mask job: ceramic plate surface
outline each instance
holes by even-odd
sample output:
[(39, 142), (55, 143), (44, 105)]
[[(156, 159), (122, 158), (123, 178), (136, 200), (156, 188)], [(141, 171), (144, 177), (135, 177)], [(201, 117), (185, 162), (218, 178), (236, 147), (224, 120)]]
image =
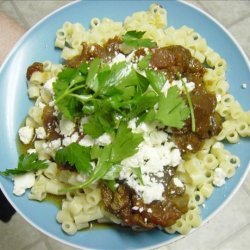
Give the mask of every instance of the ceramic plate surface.
[[(60, 62), (60, 51), (54, 48), (55, 32), (65, 21), (80, 22), (87, 28), (92, 17), (100, 18), (107, 17), (119, 21), (136, 11), (147, 10), (152, 1), (83, 1), (71, 4), (53, 13), (41, 21), (25, 34), (12, 51), (2, 66), (0, 73), (0, 103), (1, 111), (0, 136), (1, 140), (0, 147), (0, 157), (1, 161), (0, 170), (7, 168), (15, 168), (18, 158), (16, 142), (16, 137), (18, 129), (32, 103), (28, 99), (25, 75), (27, 67), (34, 62), (49, 60), (56, 63)], [(13, 184), (10, 180), (0, 176), (1, 188), (12, 204), (23, 217), (42, 232), (63, 242), (79, 248), (108, 249), (141, 249), (157, 247), (177, 239), (178, 235), (169, 235), (159, 230), (148, 232), (134, 232), (130, 229), (114, 227), (94, 229), (79, 232), (73, 236), (69, 236), (63, 233), (60, 226), (55, 219), (58, 209), (53, 203), (28, 201), (27, 195), (18, 198), (12, 194)], [(208, 45), (220, 54), (227, 62), (227, 78), (230, 84), (230, 92), (238, 99), (245, 110), (250, 110), (250, 96), (249, 89), (242, 89), (241, 84), (246, 83), (250, 86), (250, 76), (249, 63), (245, 55), (234, 40), (221, 25), (206, 14), (185, 3), (173, 1), (156, 1), (168, 10), (168, 24), (178, 28), (185, 25), (193, 28), (207, 40)], [(202, 210), (202, 216), (204, 221), (216, 213), (232, 196), (241, 184), (247, 172), (249, 159), (250, 140), (243, 138), (239, 144), (226, 146), (231, 152), (239, 156), (241, 160), (241, 165), (237, 170), (235, 175), (221, 188), (217, 188)]]

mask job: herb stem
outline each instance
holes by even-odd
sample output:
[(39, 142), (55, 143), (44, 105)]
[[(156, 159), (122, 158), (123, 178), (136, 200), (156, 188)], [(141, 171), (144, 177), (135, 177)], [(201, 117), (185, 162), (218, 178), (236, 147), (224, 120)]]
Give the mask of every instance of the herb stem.
[(66, 96), (70, 94), (74, 91), (80, 89), (84, 87), (84, 85), (78, 85), (80, 86), (76, 86), (75, 88), (70, 89), (70, 87), (59, 97), (57, 98), (56, 103), (58, 103)]
[(186, 84), (183, 80), (180, 74), (178, 73), (177, 72), (177, 76), (179, 80), (181, 80), (182, 83), (184, 87), (185, 93), (187, 97), (188, 103), (190, 110), (191, 120), (192, 132), (195, 132), (196, 128), (195, 121), (194, 110), (191, 98), (187, 88)]

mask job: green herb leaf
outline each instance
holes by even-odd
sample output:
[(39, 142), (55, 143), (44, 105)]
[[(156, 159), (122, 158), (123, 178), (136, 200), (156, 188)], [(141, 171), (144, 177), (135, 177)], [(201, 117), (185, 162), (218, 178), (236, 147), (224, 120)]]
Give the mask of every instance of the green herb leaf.
[(85, 134), (87, 134), (94, 138), (97, 138), (102, 135), (105, 131), (102, 125), (99, 120), (99, 116), (98, 115), (94, 115), (90, 117), (88, 121), (84, 126), (83, 129)]
[[(99, 154), (97, 165), (94, 170), (86, 181), (80, 185), (74, 186), (66, 190), (73, 190), (81, 188), (84, 188), (101, 179), (109, 172), (112, 167), (114, 168), (119, 167), (119, 163), (124, 159), (133, 155), (137, 152), (137, 148), (139, 144), (143, 139), (143, 136), (140, 134), (133, 134), (130, 130), (125, 123), (121, 123), (113, 140), (112, 144), (106, 146), (102, 149), (97, 149)], [(114, 169), (112, 174), (119, 172), (119, 169)], [(96, 157), (93, 151), (92, 156)]]
[(86, 85), (85, 83), (86, 79), (86, 64), (82, 64), (79, 68), (75, 69), (71, 68), (64, 68), (62, 72), (59, 73), (56, 81), (53, 85), (53, 89), (55, 94), (55, 101), (59, 109), (63, 114), (67, 118), (71, 119), (75, 117), (75, 116), (79, 116), (82, 112), (82, 102), (87, 101), (92, 97), (88, 95), (79, 95), (79, 90), (83, 91)]
[(38, 154), (34, 153), (30, 154), (23, 154), (19, 156), (18, 167), (15, 169), (6, 169), (5, 171), (1, 172), (0, 173), (0, 174), (4, 176), (15, 175), (23, 174), (29, 172), (34, 171), (38, 171), (36, 170), (47, 168), (48, 166), (47, 162), (44, 160), (38, 160)]
[(89, 66), (89, 69), (87, 77), (86, 84), (88, 87), (96, 92), (98, 88), (98, 83), (97, 74), (99, 71), (101, 63), (101, 60), (98, 58), (96, 58), (92, 61), (91, 62)]
[(141, 185), (144, 185), (143, 181), (142, 176), (141, 168), (139, 167), (135, 167), (137, 168), (131, 168), (132, 172), (137, 176), (138, 180)]
[(141, 47), (145, 47), (152, 48), (157, 46), (157, 44), (151, 40), (150, 39), (146, 39), (142, 38), (145, 33), (146, 32), (131, 30), (133, 31), (128, 31), (124, 36), (123, 34), (122, 40), (123, 38), (123, 43), (128, 46), (137, 48)]
[(62, 191), (67, 191), (74, 190), (87, 187), (88, 186), (102, 178), (109, 170), (111, 168), (112, 164), (110, 161), (111, 152), (112, 150), (112, 146), (110, 145), (106, 146), (99, 152), (102, 154), (100, 154), (98, 162), (92, 173), (87, 180), (83, 183), (79, 185), (74, 186)]
[(146, 70), (144, 69), (148, 68), (152, 55), (151, 53), (150, 53), (146, 55), (138, 62), (138, 66), (140, 70)]
[(117, 165), (113, 165), (110, 169), (102, 178), (102, 179), (107, 180), (114, 180), (119, 177), (120, 172), (122, 168), (119, 164), (115, 164)]
[(146, 75), (149, 81), (151, 86), (158, 95), (162, 94), (161, 93), (161, 90), (163, 86), (166, 82), (166, 78), (164, 74), (162, 72), (158, 72), (154, 70), (150, 69), (149, 69), (147, 70), (146, 71)]
[(158, 102), (158, 96), (152, 90), (151, 92), (147, 92), (142, 95), (137, 97), (134, 101), (134, 105), (131, 111), (128, 115), (128, 119), (131, 119), (135, 117), (139, 117), (142, 115), (143, 115), (152, 109), (153, 109), (154, 105)]
[(127, 127), (127, 124), (122, 122), (119, 127), (116, 136), (113, 141), (113, 146), (112, 150), (111, 159), (112, 163), (117, 164), (121, 162), (124, 159), (133, 155), (137, 152), (137, 148), (139, 144), (143, 141), (143, 137), (142, 134), (138, 133), (136, 134), (132, 133), (131, 129)]
[(115, 180), (105, 180), (103, 181), (108, 188), (113, 192), (117, 191), (116, 190), (116, 184), (117, 184)]
[(91, 172), (92, 168), (90, 161), (91, 157), (90, 156), (90, 149), (91, 148), (82, 146), (76, 143), (71, 143), (71, 144), (62, 149), (59, 149), (56, 153), (55, 157), (55, 161), (60, 164), (64, 164), (68, 163), (72, 166), (75, 166), (78, 172), (89, 173)]
[(169, 88), (166, 98), (163, 94), (160, 95), (159, 100), (159, 108), (156, 114), (156, 119), (157, 119), (163, 123), (164, 125), (177, 128), (182, 128), (184, 124), (184, 121), (188, 118), (189, 114), (190, 114), (189, 109), (186, 105), (184, 100), (180, 95), (177, 86), (172, 86), (174, 87)]

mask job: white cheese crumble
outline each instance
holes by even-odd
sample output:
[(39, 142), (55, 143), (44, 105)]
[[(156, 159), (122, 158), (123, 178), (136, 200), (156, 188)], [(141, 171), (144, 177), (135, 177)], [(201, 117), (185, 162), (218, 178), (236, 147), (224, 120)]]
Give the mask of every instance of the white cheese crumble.
[(61, 146), (61, 139), (59, 138), (55, 140), (54, 140), (49, 143), (49, 147), (53, 150), (58, 150)]
[(95, 141), (91, 136), (87, 135), (85, 135), (84, 138), (79, 141), (79, 145), (87, 147), (89, 147), (93, 146)]
[(29, 126), (24, 126), (26, 127), (21, 127), (18, 132), (19, 133), (19, 137), (21, 141), (25, 144), (29, 144), (32, 140), (34, 135), (34, 128), (33, 128)]
[(182, 82), (183, 80), (184, 81), (187, 88), (188, 92), (191, 92), (195, 87), (195, 83), (193, 82), (187, 82), (187, 79), (186, 78), (182, 78), (182, 81), (180, 80), (175, 80), (170, 83), (168, 79), (165, 84), (163, 86), (161, 90), (162, 93), (166, 96), (168, 91), (171, 86), (177, 86), (180, 91), (182, 92), (184, 91), (184, 87)]
[(213, 183), (214, 185), (219, 187), (225, 184), (225, 179), (226, 175), (222, 169), (220, 168), (216, 168), (214, 172), (214, 176)]
[[(120, 173), (119, 179), (125, 181), (130, 187), (134, 189), (137, 194), (142, 198), (145, 204), (148, 204), (155, 200), (163, 200), (164, 185), (163, 184), (164, 180), (159, 178), (164, 178), (164, 166), (170, 166), (175, 167), (180, 164), (182, 160), (180, 151), (173, 142), (170, 142), (168, 136), (165, 132), (156, 130), (156, 126), (141, 123), (137, 128), (134, 119), (129, 122), (129, 126), (131, 127), (133, 132), (138, 133), (143, 133), (144, 141), (139, 144), (138, 148), (138, 152), (134, 155), (128, 158), (124, 159), (121, 163), (122, 169)], [(137, 177), (132, 168), (137, 168), (140, 167), (142, 175), (143, 184), (140, 183)]]
[(66, 137), (64, 138), (62, 143), (64, 146), (68, 146), (69, 145), (72, 143), (77, 142), (78, 138), (79, 140), (79, 136), (78, 132), (74, 132), (70, 137)]
[(99, 137), (95, 140), (95, 144), (97, 144), (101, 146), (109, 145), (110, 144), (112, 140), (110, 135), (106, 133), (105, 133)]
[(244, 83), (240, 86), (244, 89), (248, 88), (247, 87), (247, 84), (245, 83)]
[(112, 63), (111, 61), (110, 66), (114, 65), (113, 64), (121, 62), (126, 61), (126, 56), (124, 54), (120, 53), (119, 53), (112, 59)]
[(32, 148), (31, 148), (27, 150), (28, 155), (29, 154), (36, 153), (36, 149)]
[(24, 194), (26, 189), (29, 188), (30, 188), (34, 185), (35, 181), (35, 174), (33, 173), (25, 173), (27, 174), (15, 176), (13, 177), (14, 185), (13, 193), (18, 196), (20, 196)]
[(173, 180), (174, 183), (176, 187), (183, 188), (184, 188), (184, 185), (179, 178), (174, 177)]
[(46, 137), (46, 132), (44, 128), (43, 127), (39, 127), (35, 129), (36, 137), (39, 139), (45, 139)]
[(60, 121), (59, 123), (59, 127), (62, 135), (67, 136), (69, 136), (74, 132), (76, 124), (73, 122), (63, 117)]
[(53, 87), (53, 83), (55, 82), (57, 78), (55, 77), (53, 77), (47, 81), (44, 85), (43, 88), (44, 86), (44, 90), (45, 89), (52, 95), (54, 95)]

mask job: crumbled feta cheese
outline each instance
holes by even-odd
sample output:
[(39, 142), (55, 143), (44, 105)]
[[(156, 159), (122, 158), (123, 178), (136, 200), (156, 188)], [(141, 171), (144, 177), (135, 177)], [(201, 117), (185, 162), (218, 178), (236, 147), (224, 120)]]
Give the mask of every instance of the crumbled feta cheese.
[(27, 150), (28, 155), (29, 154), (36, 153), (36, 149), (32, 148), (31, 148)]
[(193, 149), (191, 144), (188, 144), (186, 148), (189, 150), (192, 150)]
[(176, 80), (172, 81), (171, 86), (177, 86), (180, 91), (184, 91), (184, 89), (183, 82), (184, 82), (187, 88), (188, 92), (191, 92), (195, 87), (195, 83), (193, 82), (187, 82), (187, 79), (186, 78), (182, 78), (182, 80)]
[(75, 130), (75, 126), (76, 124), (69, 120), (63, 117), (60, 121), (59, 124), (60, 130), (62, 135), (66, 136), (70, 136), (74, 131)]
[(112, 66), (113, 64), (121, 62), (126, 61), (126, 56), (124, 54), (120, 53), (119, 53), (111, 60), (113, 61), (109, 64)]
[(220, 168), (216, 168), (214, 172), (214, 176), (213, 183), (214, 185), (219, 187), (225, 184), (225, 179), (226, 175), (222, 169)]
[(248, 88), (247, 87), (247, 84), (245, 83), (244, 83), (240, 86), (244, 89)]
[(72, 142), (71, 138), (69, 137), (65, 137), (62, 141), (62, 143), (65, 147), (71, 144)]
[(163, 196), (162, 195), (164, 191), (164, 187), (163, 184), (159, 183), (155, 183), (149, 188), (147, 188), (145, 189), (143, 194), (142, 197), (145, 203), (145, 204), (149, 204), (153, 201), (155, 200), (159, 200), (161, 201), (163, 200)]
[(140, 207), (139, 210), (140, 213), (142, 213), (144, 209), (143, 207)]
[(109, 145), (111, 143), (112, 139), (110, 135), (106, 133), (105, 133), (99, 137), (95, 140), (95, 143), (101, 146)]
[(59, 137), (58, 139), (51, 141), (49, 145), (52, 150), (56, 150), (60, 148), (61, 146), (61, 140)]
[(86, 177), (84, 175), (80, 174), (79, 174), (76, 176), (76, 180), (81, 183), (83, 183), (86, 179)]
[(133, 205), (132, 210), (139, 210), (139, 207), (138, 206), (134, 206)]
[(94, 140), (91, 136), (87, 135), (85, 135), (84, 138), (79, 141), (79, 145), (87, 147), (92, 146), (93, 146), (95, 141)]
[(33, 128), (29, 126), (24, 126), (26, 127), (21, 127), (18, 132), (19, 133), (19, 137), (21, 141), (25, 144), (29, 144), (32, 140), (34, 135), (34, 128)]
[(43, 85), (44, 89), (46, 89), (50, 94), (54, 95), (53, 87), (53, 83), (55, 82), (57, 78), (55, 77), (53, 77), (47, 81), (44, 85), (44, 87)]
[(152, 209), (150, 208), (148, 208), (147, 211), (148, 213), (152, 213)]
[(34, 185), (35, 181), (35, 174), (33, 173), (26, 173), (26, 174), (15, 176), (13, 177), (14, 185), (13, 193), (18, 196), (20, 196), (24, 194), (26, 189), (29, 188), (30, 188)]
[(180, 150), (176, 148), (172, 150), (171, 153), (171, 165), (175, 167), (179, 164), (180, 164), (181, 160), (182, 160)]
[(181, 180), (175, 177), (174, 176), (173, 181), (175, 186), (177, 187), (184, 188), (184, 185), (181, 181)]
[(127, 55), (126, 59), (125, 59), (127, 63), (131, 63), (133, 60), (135, 55), (135, 51), (132, 51), (131, 53)]
[(43, 127), (39, 127), (35, 129), (36, 137), (39, 139), (45, 139), (46, 137), (46, 132), (44, 128)]
[[(125, 159), (121, 163), (122, 169), (119, 176), (119, 180), (123, 180), (132, 188), (133, 188), (138, 195), (143, 198), (145, 204), (151, 203), (154, 200), (162, 200), (163, 198), (164, 186), (159, 178), (164, 178), (164, 166), (171, 166), (175, 167), (182, 162), (180, 151), (173, 142), (169, 141), (169, 139), (166, 133), (162, 131), (157, 130), (155, 125), (149, 125), (145, 123), (141, 123), (137, 128), (134, 120), (129, 122), (129, 126), (131, 127), (133, 132), (143, 132), (144, 141), (139, 144), (138, 148), (138, 152), (134, 155)], [(137, 177), (132, 170), (133, 167), (138, 167), (139, 166), (142, 174), (143, 186), (139, 181)]]
[(77, 142), (78, 138), (79, 140), (79, 136), (78, 132), (76, 132), (72, 134), (71, 137), (71, 141), (73, 142)]
[(49, 102), (49, 105), (50, 107), (54, 107), (55, 105), (55, 100), (53, 100)]
[(88, 123), (89, 119), (86, 115), (85, 117), (81, 118), (80, 125), (83, 126), (83, 125)]

